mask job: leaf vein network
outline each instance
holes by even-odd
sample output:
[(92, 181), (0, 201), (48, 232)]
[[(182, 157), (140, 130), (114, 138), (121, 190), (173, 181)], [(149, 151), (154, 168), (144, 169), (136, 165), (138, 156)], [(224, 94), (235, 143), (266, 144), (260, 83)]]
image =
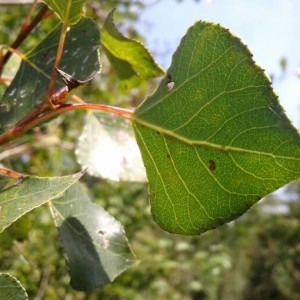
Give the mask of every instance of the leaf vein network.
[(234, 90), (228, 91), (225, 90), (221, 92), (206, 103), (200, 108), (187, 120), (184, 123), (177, 127), (172, 129), (173, 131), (177, 131), (186, 126), (195, 118), (207, 107), (213, 104), (213, 102), (214, 102), (222, 96), (227, 95), (225, 94), (230, 94), (235, 92), (242, 91), (246, 90), (250, 88), (253, 88), (253, 86), (248, 86)]
[[(175, 172), (187, 193), (192, 196), (199, 205), (204, 212), (207, 216), (209, 218), (213, 220), (213, 217), (211, 216), (210, 215), (202, 204), (199, 200), (195, 195), (195, 194), (191, 192), (185, 182), (182, 178), (175, 164), (173, 159), (171, 159), (172, 164)], [(170, 153), (168, 145), (165, 137), (163, 137), (165, 146), (168, 152)], [(190, 215), (189, 203), (187, 201), (187, 203), (189, 214)], [(191, 224), (193, 224), (191, 216), (190, 218)], [(195, 227), (193, 228), (197, 229), (199, 228)]]
[(212, 139), (229, 123), (233, 121), (234, 121), (234, 119), (238, 118), (244, 115), (244, 114), (248, 114), (248, 113), (264, 109), (267, 108), (264, 106), (260, 106), (262, 107), (254, 107), (250, 109), (245, 110), (238, 113), (229, 118), (226, 119), (219, 128), (208, 137), (207, 140), (208, 141)]
[(241, 164), (237, 163), (235, 159), (230, 152), (229, 155), (232, 160), (234, 164), (238, 168), (243, 172), (246, 174), (250, 175), (251, 176), (256, 179), (264, 181), (265, 180), (271, 180), (276, 181), (276, 178), (270, 177), (271, 178), (262, 177), (258, 176), (242, 167)]
[(158, 169), (154, 159), (149, 150), (143, 138), (143, 137), (137, 127), (136, 126), (137, 132), (138, 134), (141, 139), (148, 154), (148, 155), (150, 158), (158, 176), (159, 177), (166, 195), (168, 200), (170, 203), (173, 209), (173, 214), (178, 225), (183, 231), (186, 230), (182, 227), (181, 227), (180, 223), (179, 223), (175, 208), (173, 202), (171, 201), (171, 197), (169, 196), (167, 187), (165, 185), (164, 181), (160, 172), (159, 169)]
[[(254, 130), (263, 129), (267, 129), (279, 127), (275, 124), (273, 125), (257, 126), (255, 126), (245, 129), (241, 131), (233, 137), (231, 141), (230, 141), (228, 146), (230, 147), (234, 142), (235, 140), (239, 139), (240, 136), (246, 134), (246, 133)], [(273, 155), (273, 152), (269, 153)]]
[[(183, 82), (180, 85), (176, 84), (171, 94), (166, 91), (166, 94), (157, 101), (155, 101), (152, 105), (146, 106), (144, 109), (142, 106), (137, 108), (137, 115), (139, 115), (143, 114), (158, 105), (170, 98), (179, 90), (192, 80), (197, 77), (203, 73), (209, 68), (220, 60), (233, 46), (227, 49), (224, 53), (214, 60), (213, 60), (204, 68), (197, 72), (189, 78), (185, 78)], [(176, 69), (180, 70), (180, 63), (178, 63), (178, 68)], [(145, 103), (146, 101), (142, 102)], [(165, 83), (162, 84), (165, 85)]]
[(272, 153), (254, 150), (231, 146), (219, 144), (214, 143), (203, 140), (194, 140), (190, 139), (178, 134), (171, 130), (166, 129), (158, 125), (153, 124), (143, 120), (139, 118), (133, 118), (131, 121), (136, 122), (145, 127), (154, 131), (178, 140), (188, 145), (195, 146), (195, 147), (199, 146), (208, 148), (212, 148), (223, 152), (227, 152), (231, 151), (234, 152), (238, 152), (248, 154), (257, 154), (270, 157), (282, 159), (287, 159), (296, 161), (300, 161), (300, 158), (290, 156), (276, 155)]
[(195, 146), (194, 149), (194, 150), (197, 156), (199, 161), (203, 166), (206, 169), (207, 173), (216, 183), (223, 191), (229, 194), (241, 196), (245, 196), (245, 194), (243, 194), (228, 190), (225, 186), (221, 184), (219, 180), (216, 178), (208, 168), (201, 158)]

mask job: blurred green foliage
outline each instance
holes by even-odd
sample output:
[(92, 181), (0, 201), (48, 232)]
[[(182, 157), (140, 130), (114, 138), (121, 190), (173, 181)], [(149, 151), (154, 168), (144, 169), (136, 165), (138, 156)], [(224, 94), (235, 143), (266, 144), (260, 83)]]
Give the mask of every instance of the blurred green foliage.
[[(118, 277), (114, 283), (88, 294), (72, 290), (69, 284), (68, 267), (65, 261), (58, 234), (49, 211), (46, 205), (31, 212), (16, 222), (0, 235), (0, 270), (17, 277), (26, 289), (30, 299), (93, 299), (123, 300), (170, 299), (174, 300), (231, 299), (300, 299), (300, 183), (292, 185), (288, 194), (276, 196), (287, 198), (286, 204), (289, 209), (287, 214), (276, 214), (266, 213), (264, 201), (253, 208), (240, 219), (230, 224), (208, 232), (198, 237), (188, 237), (164, 233), (154, 222), (149, 212), (147, 184), (129, 184), (108, 182), (85, 175), (83, 179), (96, 203), (100, 204), (122, 223), (132, 247), (140, 261), (138, 265)], [(73, 152), (82, 124), (84, 114), (72, 111), (66, 119), (63, 115), (9, 145), (20, 150), (9, 156), (9, 149), (1, 149), (2, 154), (8, 152), (7, 157), (3, 161), (6, 166), (23, 173), (38, 174), (42, 176), (71, 174), (79, 169)], [(95, 99), (102, 102), (127, 107), (135, 106), (154, 87), (153, 83), (144, 84), (138, 89), (125, 92), (118, 89), (117, 78), (104, 57), (102, 57), (103, 73), (86, 87), (81, 90), (81, 96), (91, 101)], [(110, 8), (118, 6), (118, 17), (125, 25), (126, 30), (133, 34), (132, 25), (138, 16), (130, 10), (133, 2), (140, 3), (140, 1), (103, 1), (103, 5), (98, 1), (90, 1), (87, 9), (90, 14), (97, 17), (100, 25)], [(30, 7), (19, 5), (0, 8), (0, 44), (10, 44)], [(50, 18), (33, 33), (39, 38), (53, 27), (53, 22)], [(30, 38), (24, 49), (36, 42)], [(130, 22), (126, 25), (129, 16)]]
[(160, 230), (149, 214), (147, 203), (147, 189), (141, 184), (123, 185), (119, 183), (100, 182), (86, 176), (85, 181), (89, 184), (97, 202), (102, 205), (113, 215), (119, 218), (124, 226), (132, 247), (140, 261), (138, 265), (123, 274), (111, 284), (89, 294), (74, 291), (70, 288), (67, 270), (57, 232), (47, 207), (41, 207), (31, 212), (5, 231), (0, 237), (0, 262), (1, 270), (8, 272), (17, 277), (26, 288), (31, 298), (41, 299), (213, 299), (299, 299), (300, 291), (299, 279), (300, 255), (300, 236), (299, 205), (294, 202), (287, 204), (291, 211), (287, 214), (270, 214), (263, 212), (264, 203), (258, 204), (246, 215), (235, 222), (204, 234), (199, 237), (188, 237), (168, 234)]

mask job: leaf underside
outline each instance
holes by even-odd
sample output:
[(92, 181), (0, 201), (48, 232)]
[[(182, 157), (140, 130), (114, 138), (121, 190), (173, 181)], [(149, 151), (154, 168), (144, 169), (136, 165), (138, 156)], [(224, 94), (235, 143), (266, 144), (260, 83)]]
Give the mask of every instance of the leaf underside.
[(67, 256), (68, 263), (71, 280), (71, 285), (74, 289), (82, 291), (88, 291), (111, 282), (120, 274), (136, 263), (135, 257), (132, 253), (123, 229), (120, 223), (101, 207), (91, 202), (83, 187), (79, 183), (69, 188), (62, 197), (51, 202), (51, 208), (60, 236), (61, 241)]
[(253, 62), (251, 54), (241, 41), (219, 25), (199, 21), (189, 30), (176, 51), (166, 77), (161, 82), (156, 92), (144, 101), (134, 112), (133, 124), (137, 140), (141, 150), (150, 186), (150, 200), (153, 217), (163, 229), (170, 232), (191, 235), (201, 233), (237, 218), (264, 196), (287, 183), (300, 177), (300, 140), (298, 131), (293, 127), (281, 108), (268, 80), (261, 69)]
[(14, 277), (8, 274), (4, 273), (0, 273), (0, 299), (11, 300), (17, 299), (20, 300), (27, 300), (28, 296), (25, 290), (18, 280)]

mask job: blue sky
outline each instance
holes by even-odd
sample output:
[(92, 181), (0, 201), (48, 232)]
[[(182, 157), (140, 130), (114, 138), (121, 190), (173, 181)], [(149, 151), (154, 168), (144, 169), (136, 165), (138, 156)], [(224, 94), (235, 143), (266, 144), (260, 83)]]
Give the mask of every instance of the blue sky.
[[(146, 44), (159, 63), (166, 69), (170, 65), (172, 54), (176, 49), (182, 36), (186, 33), (187, 29), (197, 21), (202, 20), (218, 23), (227, 28), (234, 34), (240, 37), (254, 55), (254, 60), (269, 74), (275, 75), (273, 84), (275, 91), (279, 96), (280, 101), (287, 114), (297, 127), (300, 127), (300, 77), (295, 76), (300, 67), (300, 41), (299, 37), (300, 25), (300, 0), (294, 0), (219, 0), (203, 0), (197, 3), (192, 0), (185, 0), (182, 4), (174, 0), (144, 0), (144, 4), (151, 4), (142, 14), (138, 29), (146, 36)], [(287, 58), (287, 69), (283, 77), (279, 62), (283, 57)]]

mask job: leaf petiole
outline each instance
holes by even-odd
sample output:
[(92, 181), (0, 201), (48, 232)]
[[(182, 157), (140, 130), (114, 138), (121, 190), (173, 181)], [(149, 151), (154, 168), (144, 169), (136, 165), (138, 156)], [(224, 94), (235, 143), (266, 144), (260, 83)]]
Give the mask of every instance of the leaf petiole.
[[(25, 21), (23, 25), (19, 34), (14, 42), (13, 42), (9, 48), (14, 49), (14, 50), (20, 46), (20, 45), (37, 25), (46, 15), (48, 11), (48, 7), (44, 4), (42, 6), (40, 10), (36, 16), (32, 21), (30, 24), (28, 21), (32, 14), (33, 9), (36, 5), (37, 0), (32, 4), (32, 8), (29, 12), (28, 16)], [(4, 67), (7, 62), (11, 56), (12, 52), (15, 52), (13, 51), (8, 51), (0, 60), (0, 74), (1, 76)]]
[[(58, 105), (53, 109), (49, 109), (51, 108), (45, 109), (46, 105), (50, 105), (46, 102), (41, 104), (41, 106), (36, 108), (33, 112), (24, 119), (19, 122), (9, 129), (0, 135), (0, 146), (10, 141), (15, 139), (23, 134), (29, 130), (63, 113), (68, 111), (79, 110), (95, 110), (107, 112), (112, 113), (119, 116), (127, 119), (131, 119), (133, 112), (129, 110), (117, 107), (101, 104), (88, 103), (64, 104)], [(40, 115), (37, 111), (41, 111)]]
[(24, 178), (22, 174), (13, 170), (8, 169), (4, 168), (0, 168), (0, 174), (1, 174), (8, 177), (17, 179), (17, 180), (14, 184), (14, 186), (20, 185), (23, 182)]

